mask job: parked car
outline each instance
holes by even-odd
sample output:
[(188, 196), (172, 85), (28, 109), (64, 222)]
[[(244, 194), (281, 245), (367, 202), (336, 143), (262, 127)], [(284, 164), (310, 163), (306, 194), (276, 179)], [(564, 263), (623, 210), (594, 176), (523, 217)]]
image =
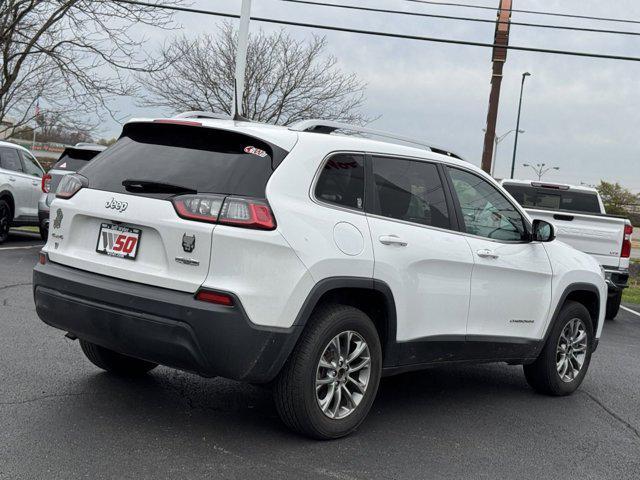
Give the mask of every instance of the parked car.
[(44, 171), (33, 155), (25, 148), (19, 145), (0, 140), (0, 243), (6, 242), (9, 234), (9, 229), (13, 226), (38, 226), (37, 206), (41, 182)]
[(133, 120), (126, 124), (119, 140), (80, 172), (62, 177), (52, 208), (51, 233), (34, 270), (34, 298), (39, 317), (77, 340), (88, 359), (100, 368), (119, 374), (144, 374), (160, 364), (198, 373), (273, 386), (276, 407), (283, 421), (295, 431), (321, 440), (348, 435), (364, 420), (376, 396), (380, 377), (447, 363), (505, 362), (524, 365), (525, 378), (534, 389), (553, 395), (570, 395), (582, 383), (602, 330), (606, 292), (605, 277), (596, 259), (554, 240), (554, 226), (542, 220), (533, 221), (493, 178), (447, 151), (420, 143), (419, 148), (328, 132), (346, 129), (373, 135), (371, 130), (324, 121), (305, 121), (288, 128), (188, 114), (175, 118)]
[(537, 181), (503, 180), (502, 185), (526, 210), (533, 219), (540, 219), (554, 224), (558, 239), (594, 257), (604, 267), (608, 289), (608, 295), (606, 311), (606, 319), (614, 319), (619, 311), (623, 290), (628, 287), (629, 273), (629, 260), (631, 255), (633, 226), (629, 220), (623, 217), (606, 214), (604, 205), (597, 190), (589, 187)]
[(53, 166), (43, 177), (41, 187), (42, 192), (39, 198), (38, 205), (38, 214), (40, 234), (43, 240), (48, 238), (50, 207), (51, 203), (55, 197), (55, 190), (60, 181), (63, 176), (76, 172), (107, 147), (101, 145), (89, 143), (79, 143), (72, 147), (66, 147), (56, 163)]

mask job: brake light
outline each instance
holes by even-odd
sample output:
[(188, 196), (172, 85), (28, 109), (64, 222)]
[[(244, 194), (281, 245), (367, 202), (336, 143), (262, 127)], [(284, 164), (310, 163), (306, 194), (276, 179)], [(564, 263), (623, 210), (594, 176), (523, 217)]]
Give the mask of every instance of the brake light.
[(249, 228), (272, 230), (276, 227), (275, 220), (270, 208), (266, 202), (254, 199), (241, 198), (237, 197), (227, 197), (224, 203), (220, 213), (219, 223)]
[(43, 193), (49, 193), (50, 189), (51, 179), (52, 178), (50, 174), (45, 174), (42, 178), (41, 185), (41, 189)]
[(210, 223), (215, 223), (254, 229), (273, 230), (276, 226), (275, 217), (266, 201), (257, 199), (240, 197), (206, 194), (196, 194), (194, 195), (183, 195), (173, 198), (172, 202), (177, 213), (181, 218)]
[(217, 223), (220, 210), (224, 201), (225, 196), (219, 195), (196, 194), (194, 195), (184, 195), (171, 199), (177, 214), (182, 218), (211, 223)]
[(208, 290), (199, 290), (196, 294), (195, 298), (198, 300), (220, 305), (229, 306), (233, 306), (234, 304), (233, 297), (227, 294)]
[(84, 177), (80, 175), (76, 174), (72, 174), (63, 176), (56, 190), (56, 197), (63, 199), (68, 199), (74, 196), (79, 190), (88, 185), (88, 180)]
[(624, 229), (624, 233), (621, 254), (621, 258), (630, 258), (632, 245), (631, 242), (631, 236), (633, 232), (633, 226), (630, 224), (626, 224)]

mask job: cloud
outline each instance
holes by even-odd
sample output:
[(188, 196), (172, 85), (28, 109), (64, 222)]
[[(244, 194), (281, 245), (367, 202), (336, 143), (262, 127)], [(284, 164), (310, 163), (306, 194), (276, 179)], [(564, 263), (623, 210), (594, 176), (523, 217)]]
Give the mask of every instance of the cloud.
[[(519, 139), (517, 164), (543, 161), (560, 167), (560, 171), (550, 173), (548, 179), (573, 183), (596, 183), (601, 178), (620, 182), (640, 192), (640, 154), (639, 150), (640, 104), (640, 63), (549, 55), (537, 53), (510, 51), (505, 67), (498, 122), (498, 134), (515, 127), (521, 73), (529, 70), (533, 75), (526, 80), (521, 125), (526, 132)], [(480, 164), (491, 74), (490, 49), (320, 31), (316, 32), (328, 38), (328, 53), (336, 56), (344, 71), (353, 72), (368, 83), (366, 108), (369, 113), (382, 116), (374, 127), (427, 139), (461, 153), (472, 163)], [(488, 24), (374, 14), (292, 4), (275, 0), (253, 1), (255, 15), (410, 34), (492, 42), (493, 26)], [(638, 56), (640, 37), (571, 32), (512, 26), (511, 44)], [(594, 0), (515, 1), (515, 8), (575, 13), (586, 15), (640, 18), (640, 4), (632, 0), (619, 0), (613, 10), (610, 3)], [(422, 5), (406, 2), (349, 0), (351, 4), (485, 18), (494, 18), (489, 11)], [(616, 24), (513, 13), (513, 21), (631, 30), (630, 24)], [(188, 35), (210, 32), (218, 25), (216, 18), (180, 13), (177, 18)], [(504, 176), (510, 168), (513, 144), (512, 136), (500, 145), (496, 173)], [(240, 1), (222, 4), (202, 0), (194, 2), (195, 7), (239, 12)], [(146, 33), (152, 43), (160, 43), (173, 33), (150, 31)], [(130, 99), (123, 99), (119, 105), (121, 111), (137, 115), (144, 113), (132, 106)], [(295, 36), (303, 37), (313, 32), (301, 28), (287, 27)], [(279, 27), (254, 22), (251, 28), (271, 30)], [(531, 179), (530, 173), (519, 166), (517, 175)], [(119, 125), (109, 124), (109, 129), (115, 134)]]

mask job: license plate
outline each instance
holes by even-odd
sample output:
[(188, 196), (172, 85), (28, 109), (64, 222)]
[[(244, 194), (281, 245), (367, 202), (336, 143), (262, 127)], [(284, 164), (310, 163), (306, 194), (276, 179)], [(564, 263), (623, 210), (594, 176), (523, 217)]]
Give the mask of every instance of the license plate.
[(136, 258), (139, 243), (141, 235), (141, 230), (120, 225), (105, 223), (101, 223), (96, 250), (99, 253), (132, 260)]

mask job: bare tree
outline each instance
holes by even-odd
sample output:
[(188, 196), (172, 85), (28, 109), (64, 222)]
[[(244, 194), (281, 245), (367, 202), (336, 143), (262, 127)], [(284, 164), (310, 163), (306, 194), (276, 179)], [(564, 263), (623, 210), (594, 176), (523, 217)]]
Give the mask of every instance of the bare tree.
[[(170, 28), (171, 16), (166, 10), (108, 0), (0, 0), (0, 120), (13, 119), (13, 126), (0, 126), (0, 134), (9, 135), (34, 119), (36, 102), (41, 101), (41, 107), (69, 124), (74, 123), (95, 128), (110, 99), (120, 95), (131, 95), (135, 93), (135, 83), (129, 80), (127, 72), (157, 71), (162, 68), (161, 62), (152, 60), (144, 52), (145, 39), (136, 37), (135, 30), (139, 25), (150, 25), (161, 28)], [(166, 4), (179, 3), (179, 0), (146, 0), (151, 3)]]
[[(250, 37), (248, 51), (245, 89), (242, 101), (245, 116), (253, 120), (286, 125), (299, 120), (318, 117), (354, 123), (364, 123), (368, 120), (360, 111), (364, 101), (365, 85), (353, 74), (345, 74), (338, 67), (335, 57), (323, 55), (326, 43), (324, 38), (315, 36), (308, 42), (298, 41), (281, 30), (275, 33), (267, 34), (262, 31)], [(203, 35), (195, 39), (178, 37), (162, 50), (161, 61), (171, 64), (168, 68), (138, 76), (147, 93), (140, 102), (146, 106), (167, 108), (175, 111), (200, 110), (231, 114), (234, 94), (235, 59), (237, 36), (232, 26), (225, 22), (217, 35)]]

